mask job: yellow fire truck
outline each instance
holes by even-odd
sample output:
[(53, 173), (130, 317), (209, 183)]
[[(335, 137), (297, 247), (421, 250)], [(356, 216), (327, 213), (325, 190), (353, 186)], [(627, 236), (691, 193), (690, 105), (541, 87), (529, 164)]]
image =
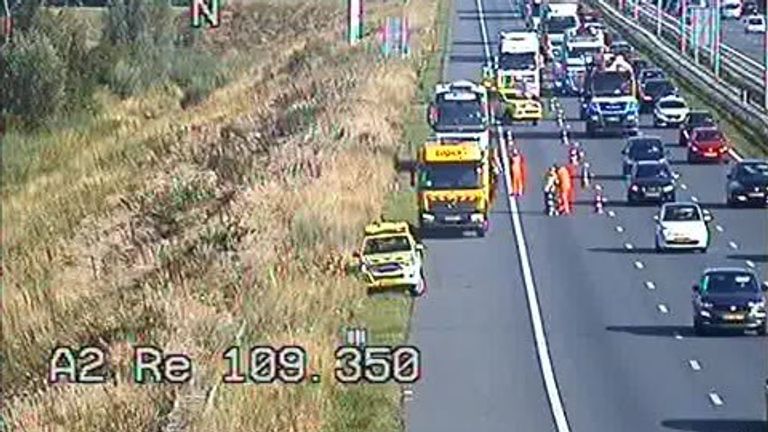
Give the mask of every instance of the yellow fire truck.
[(496, 180), (496, 172), (489, 150), (483, 150), (478, 141), (453, 142), (429, 141), (422, 146), (419, 152), (417, 170), (417, 190), (420, 225), (421, 232), (425, 234), (434, 229), (447, 229), (472, 230), (482, 237), (488, 229), (488, 211), (490, 207)]

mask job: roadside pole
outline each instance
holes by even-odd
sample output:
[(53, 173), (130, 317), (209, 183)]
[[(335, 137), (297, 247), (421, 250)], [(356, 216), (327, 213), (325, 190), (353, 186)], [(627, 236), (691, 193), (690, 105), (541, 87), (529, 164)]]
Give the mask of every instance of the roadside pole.
[(662, 31), (662, 0), (657, 0), (656, 21), (657, 21), (656, 26), (656, 33), (657, 37), (661, 37)]
[(714, 35), (715, 53), (714, 72), (715, 76), (719, 79), (720, 78), (721, 56), (721, 41), (722, 35), (721, 24), (722, 20), (721, 16), (720, 7), (721, 7), (720, 0), (715, 0), (716, 4), (716, 9), (714, 18), (715, 28)]
[(363, 13), (363, 0), (348, 0), (347, 10), (348, 14), (348, 40), (351, 45), (354, 45), (358, 43), (362, 37)]
[(686, 36), (687, 38), (686, 31), (687, 25), (686, 21), (688, 8), (687, 0), (682, 0), (682, 4), (680, 20), (680, 49), (682, 54), (685, 55), (686, 51)]

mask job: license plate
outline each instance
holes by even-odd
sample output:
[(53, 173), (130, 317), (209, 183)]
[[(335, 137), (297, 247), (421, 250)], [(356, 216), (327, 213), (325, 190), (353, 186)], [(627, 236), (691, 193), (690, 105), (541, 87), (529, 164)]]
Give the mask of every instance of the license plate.
[(760, 192), (754, 192), (747, 194), (751, 197), (760, 197), (764, 196), (764, 193)]
[(647, 191), (646, 196), (651, 197), (658, 197), (660, 196), (660, 192), (648, 192)]
[(743, 320), (745, 315), (743, 314), (724, 314), (722, 319), (729, 321), (739, 321)]
[(615, 116), (607, 116), (605, 119), (610, 122), (617, 122), (619, 121), (619, 117)]
[(445, 219), (447, 221), (459, 221), (461, 220), (461, 216), (455, 215), (451, 215), (449, 216), (445, 216), (444, 220)]
[(705, 156), (712, 157), (717, 156), (717, 153), (715, 152), (707, 152), (706, 151)]

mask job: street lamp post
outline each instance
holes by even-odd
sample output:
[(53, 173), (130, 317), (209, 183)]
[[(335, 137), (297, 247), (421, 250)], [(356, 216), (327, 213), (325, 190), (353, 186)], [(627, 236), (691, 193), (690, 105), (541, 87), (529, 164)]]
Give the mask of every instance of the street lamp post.
[(687, 24), (686, 22), (688, 6), (687, 4), (687, 0), (682, 0), (681, 14), (680, 19), (680, 45), (681, 53), (685, 55), (686, 47), (686, 30)]
[(657, 37), (661, 37), (662, 29), (662, 0), (657, 0), (656, 20), (657, 22), (656, 29), (656, 33)]
[(714, 22), (715, 23), (714, 36), (715, 53), (714, 70), (715, 76), (719, 78), (720, 74), (721, 62), (721, 26), (722, 20), (720, 8), (720, 0), (716, 0), (716, 6)]

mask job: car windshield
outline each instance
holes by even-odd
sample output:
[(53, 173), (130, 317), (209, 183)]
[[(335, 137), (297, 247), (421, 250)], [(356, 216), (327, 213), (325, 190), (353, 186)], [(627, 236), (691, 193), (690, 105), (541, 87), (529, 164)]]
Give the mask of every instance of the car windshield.
[(536, 60), (535, 53), (531, 52), (525, 53), (502, 53), (499, 57), (499, 68), (503, 70), (536, 70)]
[(642, 78), (643, 80), (647, 80), (665, 78), (665, 75), (663, 71), (659, 70), (646, 70), (642, 72)]
[(367, 238), (364, 243), (363, 252), (364, 255), (398, 252), (405, 252), (411, 250), (411, 244), (407, 236), (393, 236), (391, 237), (377, 237)]
[(420, 171), (420, 183), (423, 188), (434, 190), (471, 189), (481, 188), (482, 184), (482, 169), (478, 164), (472, 163), (441, 163), (424, 165)]
[(705, 275), (701, 284), (701, 294), (716, 293), (756, 293), (760, 291), (758, 284), (755, 277), (749, 273), (745, 272), (713, 272)]
[(560, 34), (564, 33), (568, 29), (576, 27), (576, 19), (572, 16), (553, 16), (548, 19), (546, 26), (546, 31), (551, 34)]
[(592, 90), (594, 96), (626, 96), (631, 95), (631, 73), (615, 72), (599, 73), (592, 81)]
[(677, 206), (670, 206), (666, 207), (662, 220), (665, 221), (675, 222), (680, 221), (701, 221), (701, 216), (697, 207), (692, 205), (679, 205)]
[(764, 180), (768, 180), (768, 163), (750, 163), (746, 164), (742, 164), (739, 168), (738, 176), (745, 179)]
[(579, 58), (582, 56), (589, 57), (587, 56), (595, 57), (599, 53), (600, 49), (599, 47), (570, 47), (568, 51), (568, 57), (572, 59)]
[(762, 25), (763, 23), (763, 22), (762, 18), (756, 17), (752, 17), (754, 18), (749, 18), (748, 23), (748, 24), (753, 25)]
[(539, 3), (532, 3), (531, 6), (531, 15), (535, 17), (536, 17), (540, 16), (541, 4)]
[(707, 141), (720, 141), (723, 137), (722, 133), (718, 130), (701, 130), (696, 132), (696, 140)]
[(632, 143), (629, 149), (628, 156), (633, 160), (639, 161), (642, 160), (659, 160), (663, 155), (662, 145), (660, 141), (652, 140), (640, 141)]
[(635, 176), (638, 178), (658, 178), (667, 179), (672, 177), (670, 172), (666, 165), (660, 164), (638, 164)]
[(678, 100), (666, 100), (659, 102), (659, 104), (660, 108), (673, 109), (679, 109), (686, 108), (686, 104), (682, 101)]
[(707, 112), (691, 112), (689, 115), (689, 124), (694, 127), (709, 125), (714, 125), (714, 120), (711, 114)]
[(616, 43), (611, 46), (610, 50), (611, 52), (616, 54), (625, 53), (631, 51), (631, 46), (625, 43)]
[(485, 118), (481, 101), (477, 100), (443, 100), (437, 104), (437, 110), (436, 126), (483, 126)]
[(670, 93), (674, 93), (675, 89), (674, 85), (670, 81), (655, 80), (646, 82), (645, 87), (645, 92), (651, 94), (658, 95)]

